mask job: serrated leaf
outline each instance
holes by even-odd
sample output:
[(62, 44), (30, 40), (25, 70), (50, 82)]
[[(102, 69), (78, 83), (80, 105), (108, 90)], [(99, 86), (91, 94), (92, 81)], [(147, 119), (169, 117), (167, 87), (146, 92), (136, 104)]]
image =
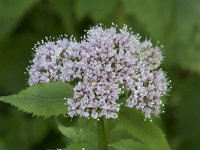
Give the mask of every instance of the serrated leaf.
[(45, 118), (51, 117), (52, 116), (56, 116), (61, 114), (65, 114), (67, 113), (67, 109), (65, 105), (65, 102), (64, 97), (67, 98), (71, 98), (73, 95), (73, 88), (70, 84), (66, 83), (54, 82), (53, 83), (43, 84), (36, 85), (28, 88), (20, 92), (16, 95), (13, 95), (0, 97), (0, 101), (6, 102), (19, 108), (19, 109), (37, 116), (41, 116)]
[(163, 133), (158, 127), (151, 122), (149, 121), (144, 121), (144, 117), (143, 117), (142, 113), (132, 108), (132, 109), (126, 107), (122, 107), (119, 115), (119, 119), (117, 123), (116, 124), (116, 129), (126, 130), (129, 133), (140, 141), (151, 150), (168, 150), (170, 149), (164, 134)]

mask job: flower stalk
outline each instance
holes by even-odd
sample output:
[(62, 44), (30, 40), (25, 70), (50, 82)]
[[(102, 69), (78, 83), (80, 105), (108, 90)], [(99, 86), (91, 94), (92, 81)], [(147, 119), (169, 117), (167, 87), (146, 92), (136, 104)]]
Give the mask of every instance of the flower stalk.
[(97, 132), (98, 136), (97, 134), (98, 138), (98, 144), (99, 150), (107, 150), (108, 149), (107, 145), (108, 143), (107, 142), (107, 138), (105, 130), (104, 119), (102, 116), (97, 122)]

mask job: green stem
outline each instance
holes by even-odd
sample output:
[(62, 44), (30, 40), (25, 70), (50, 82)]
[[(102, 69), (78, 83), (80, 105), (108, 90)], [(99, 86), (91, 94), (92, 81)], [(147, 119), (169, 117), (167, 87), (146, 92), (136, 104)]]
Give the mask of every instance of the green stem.
[(108, 149), (107, 144), (106, 131), (105, 133), (104, 119), (102, 118), (100, 118), (98, 122), (97, 120), (97, 128), (98, 138), (99, 150), (107, 150)]
[(110, 137), (110, 135), (113, 125), (113, 120), (112, 119), (108, 119), (107, 122), (105, 132), (106, 130), (107, 140), (107, 142)]

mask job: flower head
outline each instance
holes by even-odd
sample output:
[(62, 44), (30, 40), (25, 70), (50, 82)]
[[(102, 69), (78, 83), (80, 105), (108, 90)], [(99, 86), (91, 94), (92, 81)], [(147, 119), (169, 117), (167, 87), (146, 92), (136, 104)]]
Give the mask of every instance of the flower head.
[(62, 58), (61, 56), (64, 50), (66, 50), (70, 43), (66, 38), (62, 38), (58, 39), (55, 43), (53, 40), (48, 40), (48, 38), (46, 38), (47, 42), (42, 41), (41, 43), (36, 44), (34, 48), (33, 48), (35, 52), (34, 59), (33, 57), (32, 64), (28, 72), (29, 72), (29, 76), (30, 76), (28, 81), (29, 85), (33, 85), (41, 82), (45, 82), (47, 83), (51, 81), (58, 81), (60, 78), (60, 64), (62, 60)]
[(162, 102), (161, 98), (166, 92), (169, 85), (164, 72), (159, 67), (163, 59), (161, 52), (160, 47), (154, 47), (151, 41), (146, 40), (142, 42), (140, 40), (140, 36), (136, 35), (125, 26), (122, 29), (118, 30), (113, 26), (107, 29), (100, 26), (95, 26), (86, 32), (86, 34), (83, 39), (79, 42), (68, 40), (64, 38), (56, 41), (43, 43), (35, 49), (36, 53), (31, 67), (29, 71), (30, 76), (29, 83), (31, 85), (41, 82), (59, 81), (66, 82), (76, 81), (76, 84), (74, 88), (74, 97), (67, 100), (68, 108), (68, 115), (72, 117), (79, 115), (84, 117), (97, 119), (100, 117), (113, 118), (117, 118), (120, 108), (119, 97), (123, 94), (124, 90), (128, 91), (128, 96), (124, 104), (128, 107), (132, 108), (133, 107), (142, 111), (146, 118), (151, 118), (152, 115), (159, 115)]

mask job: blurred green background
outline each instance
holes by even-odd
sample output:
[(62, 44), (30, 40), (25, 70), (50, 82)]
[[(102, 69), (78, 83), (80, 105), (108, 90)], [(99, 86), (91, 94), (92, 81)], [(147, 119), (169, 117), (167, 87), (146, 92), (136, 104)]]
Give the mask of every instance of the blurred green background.
[[(41, 40), (46, 36), (58, 36), (62, 34), (74, 35), (77, 38), (84, 34), (83, 30), (88, 28), (93, 25), (100, 23), (110, 26), (112, 22), (121, 26), (125, 24), (134, 29), (134, 32), (139, 33), (145, 38), (151, 39), (154, 42), (160, 41), (164, 46), (164, 51), (165, 59), (163, 67), (168, 74), (169, 79), (172, 80), (172, 89), (169, 93), (164, 113), (158, 123), (166, 135), (170, 145), (173, 150), (200, 150), (200, 0), (98, 0), (0, 0), (0, 95), (7, 95), (16, 93), (27, 86), (27, 77), (24, 73), (32, 57), (33, 52), (31, 49), (36, 42)], [(54, 119), (45, 120), (30, 117), (32, 115), (19, 112), (16, 108), (4, 103), (0, 103), (0, 150), (33, 150), (61, 148), (66, 144), (64, 138), (56, 127)]]

